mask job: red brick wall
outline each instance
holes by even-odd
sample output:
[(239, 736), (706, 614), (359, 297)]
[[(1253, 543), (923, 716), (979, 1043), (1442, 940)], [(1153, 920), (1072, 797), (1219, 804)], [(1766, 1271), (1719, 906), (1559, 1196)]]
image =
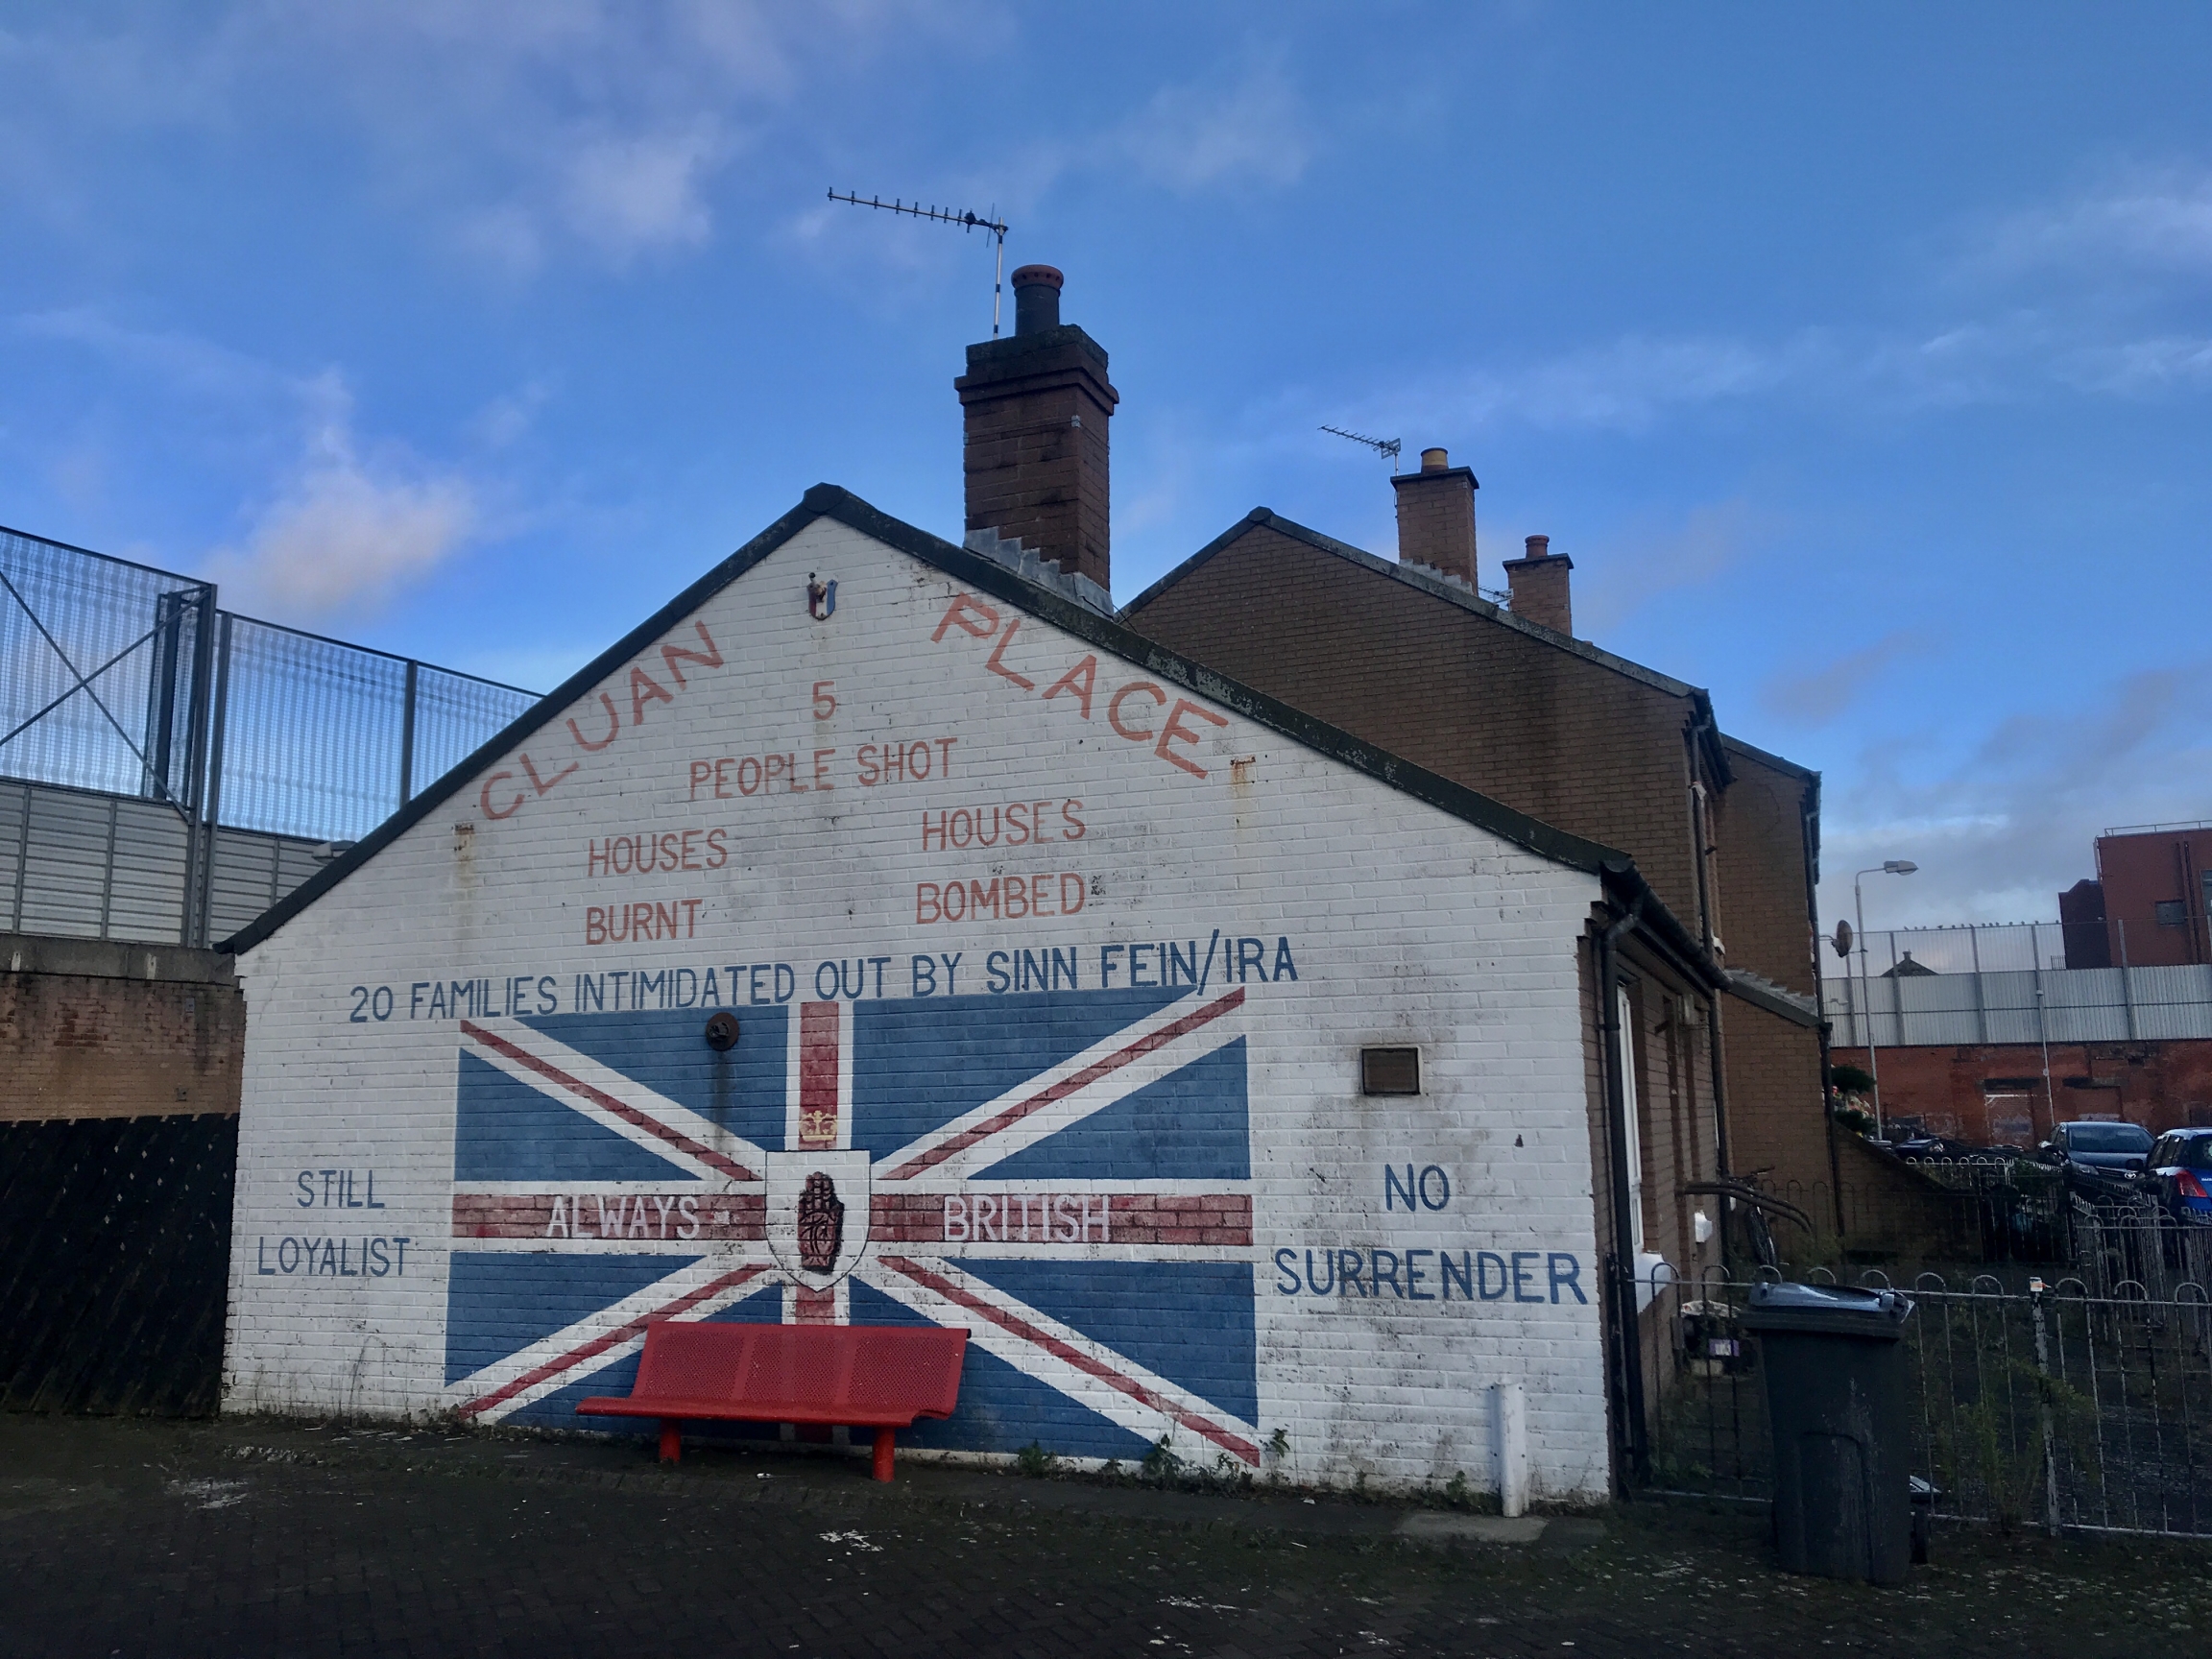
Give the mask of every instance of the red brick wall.
[[(2043, 1048), (2036, 1045), (1884, 1047), (1878, 1052), (1885, 1118), (1915, 1119), (1929, 1132), (1984, 1144), (2019, 1139), (1998, 1133), (2004, 1119), (2030, 1121), (2032, 1141), (2050, 1134), (2055, 1095), (2057, 1121), (2115, 1115), (2157, 1133), (2176, 1127), (2212, 1124), (2212, 1040), (2050, 1046), (2051, 1091), (2043, 1090)], [(1868, 1068), (1866, 1050), (1837, 1047), (1834, 1062)], [(1991, 1079), (2017, 1079), (2023, 1086), (1992, 1096), (1984, 1084)], [(2069, 1078), (2100, 1086), (2069, 1087)]]
[[(1547, 823), (1628, 853), (1674, 915), (1695, 933), (1700, 913), (1690, 800), (1689, 701), (1260, 524), (1129, 617), (1138, 629), (1249, 685)], [(1736, 781), (1713, 799), (1718, 850), (1708, 874), (1727, 960), (1807, 995), (1815, 994), (1801, 811), (1807, 779), (1731, 745), (1727, 754)], [(1807, 1183), (1829, 1179), (1817, 1033), (1730, 998), (1722, 1014), (1732, 1165)]]
[(1734, 997), (1722, 1002), (1724, 1072), (1728, 1105), (1732, 1172), (1774, 1182), (1812, 1183), (1830, 1179), (1817, 1033)]
[(1698, 911), (1683, 730), (1692, 716), (1691, 702), (1262, 525), (1257, 525), (1127, 619), (1140, 631), (1256, 688), (1551, 825), (1628, 853), (1672, 912), (1695, 929)]
[(1398, 528), (1398, 549), (1400, 561), (1424, 565), (1438, 573), (1456, 578), (1472, 589), (1479, 585), (1474, 477), (1470, 469), (1462, 468), (1394, 476)]
[(1730, 967), (1745, 968), (1808, 998), (1818, 994), (1809, 901), (1803, 816), (1808, 780), (1730, 743), (1725, 749), (1733, 780), (1714, 803), (1719, 927)]
[[(1704, 1050), (1703, 1002), (1694, 998), (1688, 1025), (1670, 1014), (1670, 1003), (1690, 989), (1639, 950), (1631, 939), (1621, 946), (1620, 968), (1631, 990), (1645, 1246), (1684, 1272), (1718, 1262), (1718, 1237), (1701, 1248), (1695, 1240), (1694, 1216), (1698, 1208), (1714, 1216), (1713, 1200), (1681, 1194), (1683, 1184), (1712, 1179), (1718, 1172), (1716, 1119)], [(1592, 1037), (1586, 1047), (1593, 1166), (1596, 1173), (1598, 1248), (1601, 1259), (1615, 1251), (1614, 1212), (1610, 1194), (1614, 1161), (1601, 1058), (1604, 1041), (1595, 991), (1595, 948), (1584, 950), (1582, 999)]]
[[(235, 1114), (239, 1109), (245, 1010), (242, 995), (228, 979), (149, 977), (45, 971), (26, 964), (26, 969), (0, 973), (0, 1120), (110, 1118), (180, 1114)], [(72, 957), (153, 958), (156, 972), (220, 961), (207, 952), (156, 951), (73, 941), (37, 943), (63, 946)], [(0, 949), (0, 969), (24, 952)], [(0, 945), (21, 944), (21, 936), (10, 935)]]
[(1069, 327), (969, 349), (970, 373), (956, 381), (964, 410), (963, 464), (967, 530), (993, 529), (1059, 563), (1068, 575), (1081, 574), (1111, 589), (1109, 420), (1118, 397), (1106, 380), (1106, 355), (1078, 329)]

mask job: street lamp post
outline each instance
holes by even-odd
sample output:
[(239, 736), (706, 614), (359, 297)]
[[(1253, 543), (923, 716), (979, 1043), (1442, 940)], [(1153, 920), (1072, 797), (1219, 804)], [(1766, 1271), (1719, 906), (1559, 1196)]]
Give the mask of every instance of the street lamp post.
[(1864, 1023), (1864, 1036), (1874, 1088), (1877, 1140), (1886, 1140), (1884, 1104), (1880, 1094), (1879, 1068), (1867, 964), (1868, 947), (1864, 924), (1862, 880), (1865, 874), (1910, 875), (1917, 871), (1917, 864), (1910, 860), (1890, 859), (1878, 866), (1856, 872), (1854, 876), (1855, 911), (1861, 958), (1861, 1016)]

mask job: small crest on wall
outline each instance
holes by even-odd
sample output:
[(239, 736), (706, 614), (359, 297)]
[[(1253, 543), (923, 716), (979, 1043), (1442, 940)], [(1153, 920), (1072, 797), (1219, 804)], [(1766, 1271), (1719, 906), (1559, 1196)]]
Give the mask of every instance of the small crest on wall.
[(834, 579), (825, 580), (810, 572), (807, 585), (808, 607), (810, 615), (817, 621), (827, 621), (835, 612), (838, 582)]
[(800, 1285), (814, 1290), (827, 1289), (852, 1271), (865, 1254), (870, 1230), (871, 1159), (866, 1151), (823, 1150), (767, 1154), (764, 1172), (767, 1242), (777, 1263)]

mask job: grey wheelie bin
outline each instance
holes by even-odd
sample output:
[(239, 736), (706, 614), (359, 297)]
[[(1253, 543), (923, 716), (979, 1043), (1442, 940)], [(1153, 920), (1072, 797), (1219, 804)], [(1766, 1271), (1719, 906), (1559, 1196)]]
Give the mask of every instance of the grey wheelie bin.
[(1754, 1286), (1743, 1325), (1762, 1342), (1774, 1457), (1773, 1530), (1784, 1570), (1830, 1577), (1895, 1584), (1905, 1579), (1911, 1555), (1909, 1424), (1902, 1334), (1913, 1304), (1899, 1292), (1778, 1283)]

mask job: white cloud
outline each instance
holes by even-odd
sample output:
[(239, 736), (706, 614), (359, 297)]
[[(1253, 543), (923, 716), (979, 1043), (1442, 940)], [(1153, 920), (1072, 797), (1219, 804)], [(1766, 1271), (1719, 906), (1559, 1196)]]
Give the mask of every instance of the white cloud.
[(709, 240), (713, 220), (702, 193), (711, 172), (730, 148), (718, 123), (703, 117), (682, 132), (610, 135), (583, 144), (568, 160), (565, 191), (565, 219), (571, 230), (619, 262), (640, 253), (697, 246)]
[(502, 449), (512, 446), (530, 433), (541, 411), (553, 399), (554, 388), (547, 380), (534, 379), (518, 388), (490, 399), (468, 423), (468, 434), (473, 442), (487, 449)]
[(232, 0), (232, 4), (86, 23), (74, 15), (0, 34), (0, 186), (57, 219), (98, 217), (97, 140), (117, 133), (166, 130), (358, 143), (373, 193), (390, 209), (494, 273), (517, 277), (579, 253), (621, 268), (642, 256), (684, 253), (712, 239), (725, 174), (767, 128), (850, 69), (934, 35), (971, 44), (995, 33), (956, 0), (853, 0), (804, 8), (758, 0), (399, 0), (349, 5), (312, 0)]
[(2069, 707), (2007, 716), (1956, 761), (1932, 762), (1933, 738), (1890, 739), (1861, 756), (1855, 783), (1831, 793), (1824, 808), (1822, 914), (1830, 918), (1850, 913), (1850, 872), (1892, 858), (1911, 858), (1921, 870), (1884, 891), (1879, 926), (1978, 921), (2049, 920), (2056, 915), (2056, 893), (2093, 872), (2092, 842), (2104, 830), (2118, 825), (2201, 819), (2207, 813), (2204, 780), (2212, 775), (2212, 661), (2130, 674)]
[(1279, 188), (1298, 181), (1312, 156), (1314, 121), (1276, 62), (1254, 67), (1238, 84), (1225, 86), (1216, 82), (1162, 88), (1114, 134), (1110, 147), (1128, 158), (1145, 177), (1180, 194), (1247, 183)]
[(364, 459), (352, 431), (351, 399), (336, 376), (325, 374), (309, 385), (318, 411), (300, 468), (261, 509), (242, 543), (218, 549), (204, 562), (204, 571), (219, 584), (226, 607), (301, 625), (371, 615), (466, 544), (480, 523), (475, 492), (459, 474), (431, 470), (396, 454)]
[(296, 383), (267, 363), (193, 335), (173, 331), (127, 329), (92, 307), (76, 307), (14, 316), (10, 324), (21, 336), (80, 346), (120, 366), (151, 375), (171, 389), (225, 398), (263, 397), (291, 390)]
[(2203, 274), (2212, 271), (2212, 171), (2176, 166), (2159, 169), (2140, 169), (2107, 179), (2062, 201), (1986, 220), (1968, 233), (1967, 272), (1995, 274), (2061, 270), (2104, 277), (2127, 272)]
[(1640, 433), (1687, 412), (1785, 399), (1860, 414), (1895, 415), (1935, 408), (2021, 402), (2059, 395), (2144, 398), (2212, 389), (2212, 338), (2168, 334), (2130, 339), (2102, 338), (2095, 325), (2022, 311), (1919, 334), (1810, 327), (1777, 340), (1635, 334), (1519, 365), (1473, 367), (1329, 408), (1330, 418), (1368, 430), (1483, 430), (1518, 424), (1543, 431), (1598, 430)]
[(2071, 355), (2058, 369), (2060, 377), (2080, 390), (2130, 397), (2212, 385), (2212, 337), (2167, 336), (2103, 347), (2085, 347)]

